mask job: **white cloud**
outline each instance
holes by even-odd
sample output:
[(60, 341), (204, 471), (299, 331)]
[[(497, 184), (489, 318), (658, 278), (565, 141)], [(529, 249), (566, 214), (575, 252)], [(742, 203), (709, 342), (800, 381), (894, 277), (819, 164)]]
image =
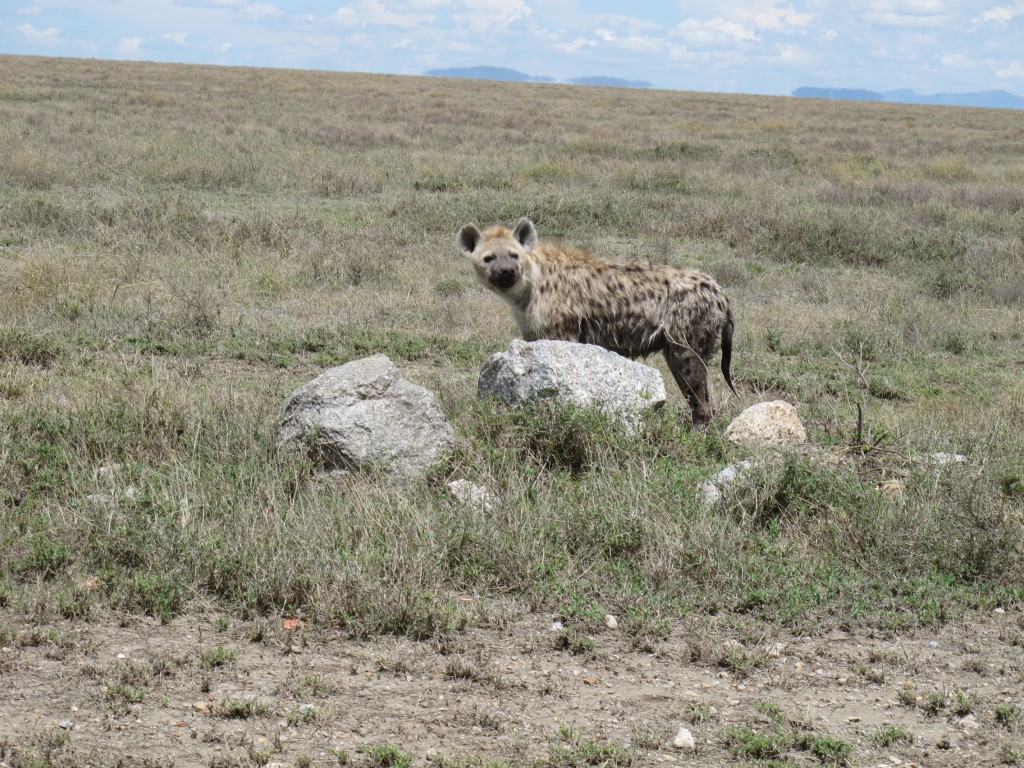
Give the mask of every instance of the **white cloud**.
[(188, 45), (187, 38), (187, 34), (179, 32), (180, 33), (166, 33), (161, 35), (161, 38), (177, 44), (184, 46)]
[(691, 62), (698, 60), (698, 55), (692, 51), (691, 51), (684, 45), (671, 45), (669, 48), (669, 58), (674, 61)]
[(661, 52), (664, 47), (663, 41), (654, 37), (638, 35), (629, 35), (617, 41), (616, 44), (618, 47), (631, 52), (653, 54)]
[(18, 9), (18, 13), (21, 15), (38, 15), (43, 13), (43, 8), (36, 6), (30, 6)]
[[(693, 14), (676, 26), (672, 33), (694, 45), (716, 45), (732, 43), (757, 42), (762, 39), (762, 32), (785, 33), (810, 26), (816, 15), (797, 10), (792, 3), (783, 4), (780, 0), (754, 0), (747, 2), (724, 2), (720, 1), (706, 4), (688, 2), (683, 6)], [(707, 11), (701, 15), (700, 10)]]
[(975, 23), (980, 22), (997, 22), (1002, 24), (1006, 24), (1016, 17), (1020, 15), (1024, 14), (1024, 2), (1017, 2), (1013, 4), (1005, 6), (998, 6), (982, 13), (980, 19), (973, 19)]
[(943, 0), (870, 0), (865, 18), (868, 22), (884, 26), (907, 27), (946, 27), (953, 23), (954, 17)]
[(776, 54), (774, 60), (785, 65), (792, 66), (805, 66), (811, 64), (816, 58), (813, 54), (802, 47), (794, 44), (779, 44), (776, 49)]
[(361, 0), (357, 4), (340, 8), (330, 17), (332, 21), (347, 26), (363, 25), (392, 26), (404, 29), (410, 29), (434, 22), (435, 16), (431, 13), (423, 12), (427, 6), (436, 7), (436, 3), (413, 2), (405, 3), (388, 2), (388, 8), (379, 0)]
[(941, 55), (939, 60), (942, 67), (952, 70), (959, 70), (972, 69), (976, 67), (978, 63), (968, 55), (961, 53), (946, 53)]
[(130, 37), (126, 38), (122, 38), (119, 42), (115, 52), (118, 57), (133, 57), (140, 54), (143, 41), (142, 37)]
[(259, 19), (267, 17), (279, 17), (285, 14), (278, 6), (268, 3), (255, 3), (244, 7), (243, 12), (247, 15)]
[(1008, 64), (995, 67), (994, 72), (995, 76), (1001, 79), (1009, 79), (1024, 78), (1024, 66), (1018, 59)]
[(359, 17), (356, 11), (349, 7), (342, 7), (335, 11), (329, 18), (331, 21), (344, 27), (351, 27), (359, 25), (360, 21)]
[(582, 37), (578, 37), (570, 43), (560, 43), (556, 45), (558, 49), (571, 54), (575, 54), (586, 48), (591, 49), (598, 45), (597, 41)]
[(742, 24), (720, 17), (716, 17), (706, 21), (690, 18), (683, 21), (673, 30), (673, 34), (694, 45), (708, 45), (726, 43), (756, 42), (761, 39), (753, 29)]
[(47, 45), (61, 43), (60, 39), (61, 29), (54, 27), (50, 27), (43, 29), (39, 29), (27, 23), (14, 28), (18, 31), (22, 33), (30, 42)]
[(746, 21), (758, 29), (770, 31), (783, 31), (790, 27), (805, 27), (813, 21), (813, 15), (796, 11), (792, 4), (784, 7), (778, 7), (773, 2), (769, 7), (738, 12), (738, 16), (741, 21)]
[(463, 0), (465, 7), (465, 11), (454, 15), (459, 26), (467, 26), (472, 32), (481, 34), (493, 29), (503, 29), (518, 21), (531, 19), (533, 11), (524, 0)]

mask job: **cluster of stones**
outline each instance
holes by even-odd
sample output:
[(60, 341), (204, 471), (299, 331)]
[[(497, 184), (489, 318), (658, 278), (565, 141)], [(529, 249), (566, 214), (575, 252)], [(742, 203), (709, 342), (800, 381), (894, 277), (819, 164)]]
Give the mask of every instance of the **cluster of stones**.
[[(395, 364), (384, 355), (376, 355), (330, 369), (291, 394), (280, 409), (274, 441), (278, 456), (301, 455), (323, 473), (370, 469), (403, 478), (416, 477), (451, 454), (455, 434), (434, 393), (405, 379)], [(516, 405), (544, 397), (575, 406), (597, 408), (632, 432), (639, 426), (646, 411), (662, 407), (667, 397), (662, 376), (657, 370), (596, 346), (549, 340), (530, 342), (516, 340), (503, 352), (492, 355), (480, 370), (478, 396)], [(730, 423), (725, 432), (727, 439), (754, 452), (750, 458), (728, 466), (696, 488), (697, 500), (708, 506), (719, 505), (777, 463), (780, 448), (800, 451), (815, 460), (828, 461), (828, 454), (807, 444), (806, 432), (794, 406), (782, 400), (751, 405)], [(498, 503), (491, 491), (467, 480), (454, 480), (448, 485), (455, 500), (484, 511)], [(889, 499), (903, 494), (900, 481), (884, 481), (878, 490)], [(936, 466), (967, 460), (958, 455), (932, 454)]]

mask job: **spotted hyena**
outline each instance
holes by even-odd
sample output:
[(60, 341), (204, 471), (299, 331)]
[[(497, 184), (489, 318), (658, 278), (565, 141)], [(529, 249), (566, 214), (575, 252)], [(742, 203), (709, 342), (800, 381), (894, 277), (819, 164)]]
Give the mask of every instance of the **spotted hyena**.
[(463, 226), (457, 234), (458, 250), (472, 262), (478, 281), (509, 303), (524, 340), (553, 339), (595, 344), (633, 359), (662, 350), (673, 377), (691, 405), (694, 425), (704, 426), (713, 413), (708, 387), (708, 362), (721, 346), (721, 369), (730, 388), (735, 392), (729, 371), (734, 326), (728, 298), (713, 278), (699, 271), (638, 263), (615, 263), (600, 259), (580, 249), (538, 241), (535, 225), (524, 216), (512, 230), (498, 224), (481, 232), (473, 223)]

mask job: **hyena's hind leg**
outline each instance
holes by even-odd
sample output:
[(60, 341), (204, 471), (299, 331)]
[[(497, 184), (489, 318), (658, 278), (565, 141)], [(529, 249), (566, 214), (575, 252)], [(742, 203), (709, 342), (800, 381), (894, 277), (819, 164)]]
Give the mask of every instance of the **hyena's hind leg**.
[(664, 356), (675, 381), (687, 399), (692, 411), (692, 421), (694, 426), (700, 428), (705, 427), (714, 414), (708, 384), (708, 372), (706, 362), (690, 347), (669, 343), (664, 350)]

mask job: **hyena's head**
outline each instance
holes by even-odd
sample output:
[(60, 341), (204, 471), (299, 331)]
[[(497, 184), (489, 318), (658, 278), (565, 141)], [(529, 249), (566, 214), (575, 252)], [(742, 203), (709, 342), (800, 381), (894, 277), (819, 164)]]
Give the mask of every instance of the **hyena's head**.
[(524, 276), (528, 275), (528, 256), (537, 243), (537, 234), (535, 226), (529, 218), (522, 217), (512, 231), (500, 225), (491, 227), (482, 232), (473, 224), (467, 224), (460, 229), (457, 236), (457, 243), (460, 253), (471, 260), (478, 281), (486, 287), (509, 298), (513, 298), (524, 289)]

